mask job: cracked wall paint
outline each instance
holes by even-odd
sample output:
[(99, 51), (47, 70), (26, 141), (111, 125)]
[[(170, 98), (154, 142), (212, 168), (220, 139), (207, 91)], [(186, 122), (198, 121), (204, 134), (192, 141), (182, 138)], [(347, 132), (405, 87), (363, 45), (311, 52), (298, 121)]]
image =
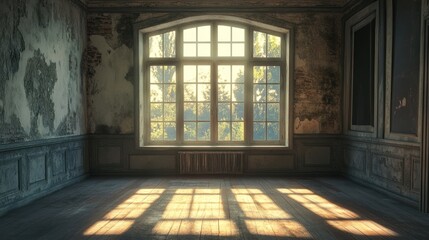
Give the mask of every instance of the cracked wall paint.
[(342, 126), (341, 117), (341, 81), (340, 77), (341, 53), (341, 14), (312, 13), (310, 14), (290, 14), (286, 16), (281, 16), (286, 20), (296, 24), (295, 55), (295, 80), (294, 103), (294, 133), (341, 133)]
[(93, 106), (90, 121), (90, 128), (91, 132), (104, 133), (131, 133), (133, 130), (133, 106), (133, 87), (131, 83), (125, 79), (128, 72), (132, 64), (132, 51), (125, 44), (115, 50), (111, 47), (104, 37), (95, 35), (90, 37), (91, 44), (96, 46), (101, 55), (101, 63), (95, 68), (96, 72), (94, 78), (97, 82), (97, 93), (89, 97)]
[[(83, 73), (82, 58), (86, 42), (86, 23), (84, 11), (70, 0), (33, 0), (23, 1), (7, 0), (0, 3), (2, 14), (5, 10), (7, 14), (0, 17), (0, 30), (5, 38), (1, 37), (0, 58), (3, 63), (5, 74), (1, 74), (0, 81), (0, 111), (0, 143), (7, 143), (49, 138), (67, 135), (78, 135), (86, 133), (85, 109), (86, 101)], [(9, 51), (13, 51), (14, 58), (9, 57)]]
[[(285, 13), (283, 14), (266, 14), (268, 18), (285, 20), (296, 25), (295, 40), (295, 79), (293, 79), (295, 88), (293, 105), (294, 133), (300, 134), (321, 133), (341, 133), (341, 82), (340, 77), (341, 51), (341, 13)], [(164, 13), (133, 15), (135, 14), (123, 14), (95, 13), (89, 15), (88, 20), (89, 48), (93, 48), (88, 58), (93, 59), (88, 68), (93, 69), (93, 73), (89, 80), (89, 116), (90, 133), (134, 133), (134, 94), (133, 90), (134, 74), (132, 59), (133, 52), (132, 45), (128, 40), (132, 40), (132, 35), (127, 33), (131, 22), (135, 20), (139, 21), (168, 16)], [(252, 17), (245, 14), (237, 14), (238, 17)]]
[(88, 48), (89, 69), (90, 69), (88, 92), (89, 106), (88, 114), (89, 130), (92, 133), (132, 133), (134, 130), (134, 106), (133, 73), (129, 73), (133, 70), (133, 53), (132, 22), (138, 17), (133, 14), (95, 14), (88, 17), (88, 30), (90, 42)]

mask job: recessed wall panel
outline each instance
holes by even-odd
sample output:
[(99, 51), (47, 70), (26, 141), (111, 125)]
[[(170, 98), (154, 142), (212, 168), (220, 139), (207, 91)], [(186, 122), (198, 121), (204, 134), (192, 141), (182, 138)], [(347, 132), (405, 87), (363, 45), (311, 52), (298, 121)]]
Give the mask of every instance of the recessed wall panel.
[(372, 156), (371, 169), (372, 175), (386, 179), (394, 182), (403, 183), (404, 175), (404, 160), (401, 158), (387, 156), (375, 154)]
[(19, 159), (8, 159), (8, 160), (1, 162), (0, 163), (0, 195), (19, 190), (19, 183), (20, 185), (19, 176)]
[(28, 155), (28, 174), (29, 172), (28, 179), (30, 184), (39, 182), (40, 181), (46, 180), (46, 154), (44, 153), (42, 154), (32, 155)]
[(330, 165), (331, 161), (331, 148), (328, 146), (307, 146), (307, 148), (305, 151), (305, 155), (304, 157), (306, 166), (325, 166)]

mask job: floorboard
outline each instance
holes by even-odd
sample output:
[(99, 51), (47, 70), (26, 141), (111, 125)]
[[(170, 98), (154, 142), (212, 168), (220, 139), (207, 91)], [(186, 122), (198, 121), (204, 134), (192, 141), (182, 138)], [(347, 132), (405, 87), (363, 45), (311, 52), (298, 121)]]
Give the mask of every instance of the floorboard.
[(206, 177), (190, 176), (192, 177), (110, 178), (92, 178), (68, 187), (0, 217), (0, 225), (1, 239), (172, 239), (359, 239), (429, 239), (429, 215), (422, 214), (415, 209), (375, 191), (341, 178), (278, 178), (256, 177)]

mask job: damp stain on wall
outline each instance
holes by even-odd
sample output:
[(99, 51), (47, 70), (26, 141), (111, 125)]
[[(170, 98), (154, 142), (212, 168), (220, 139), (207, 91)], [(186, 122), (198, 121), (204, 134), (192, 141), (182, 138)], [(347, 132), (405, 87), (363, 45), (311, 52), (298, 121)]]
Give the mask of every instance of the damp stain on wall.
[(56, 64), (51, 62), (47, 65), (44, 55), (38, 50), (36, 50), (33, 57), (28, 60), (28, 62), (24, 79), (24, 83), (25, 91), (31, 112), (31, 127), (30, 136), (36, 137), (40, 135), (38, 126), (39, 116), (42, 120), (43, 126), (48, 128), (51, 133), (54, 129), (54, 118), (55, 120), (54, 104), (51, 95), (55, 84), (57, 80), (56, 69)]
[(0, 46), (0, 143), (11, 143), (39, 139), (52, 138), (60, 136), (82, 134), (86, 133), (85, 124), (85, 83), (86, 70), (82, 65), (87, 36), (86, 31), (86, 15), (84, 10), (70, 0), (5, 0), (0, 2), (0, 29), (1, 33)]
[(5, 123), (4, 114), (6, 105), (5, 100), (6, 82), (12, 74), (17, 72), (19, 68), (19, 62), (21, 53), (25, 48), (25, 44), (23, 36), (18, 27), (22, 17), (26, 16), (26, 6), (24, 0), (5, 0), (0, 3), (0, 32), (2, 33), (0, 39), (0, 111), (0, 125)]
[(340, 98), (341, 94), (340, 84), (341, 44), (341, 14), (337, 14), (311, 13), (312, 14), (292, 14), (287, 16), (286, 19), (296, 24), (295, 55), (295, 79), (294, 102), (294, 119), (295, 117), (294, 130), (295, 133), (341, 133), (341, 102)]
[(88, 117), (89, 131), (92, 133), (113, 134), (124, 133), (132, 133), (134, 130), (134, 111), (133, 84), (134, 80), (133, 59), (133, 23), (139, 15), (133, 14), (90, 14), (88, 17), (88, 24), (89, 44), (87, 49), (88, 61)]

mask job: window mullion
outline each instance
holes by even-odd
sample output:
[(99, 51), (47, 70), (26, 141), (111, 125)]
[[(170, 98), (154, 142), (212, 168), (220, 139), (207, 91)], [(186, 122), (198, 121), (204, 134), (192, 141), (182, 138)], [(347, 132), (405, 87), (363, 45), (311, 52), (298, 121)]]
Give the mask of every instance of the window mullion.
[(253, 116), (252, 112), (253, 96), (253, 66), (250, 60), (253, 55), (253, 29), (248, 27), (247, 32), (246, 41), (247, 43), (246, 51), (246, 56), (245, 79), (245, 115), (244, 119), (245, 123), (245, 145), (251, 145), (253, 140)]
[[(218, 126), (217, 117), (218, 113), (217, 108), (218, 103), (217, 94), (217, 61), (213, 60), (211, 66), (211, 81), (210, 79), (211, 87), (211, 95), (212, 93), (211, 102), (211, 144), (214, 144), (213, 145), (218, 143)], [(217, 24), (212, 24), (212, 29), (211, 40), (212, 44), (211, 47), (212, 55), (212, 59), (218, 59), (217, 58)]]
[(182, 59), (183, 53), (183, 39), (182, 28), (177, 28), (176, 31), (176, 57), (178, 61), (176, 64), (176, 79), (177, 83), (176, 96), (177, 116), (176, 121), (176, 131), (177, 135), (176, 137), (176, 141), (178, 145), (184, 145), (184, 97), (183, 74), (183, 63)]

